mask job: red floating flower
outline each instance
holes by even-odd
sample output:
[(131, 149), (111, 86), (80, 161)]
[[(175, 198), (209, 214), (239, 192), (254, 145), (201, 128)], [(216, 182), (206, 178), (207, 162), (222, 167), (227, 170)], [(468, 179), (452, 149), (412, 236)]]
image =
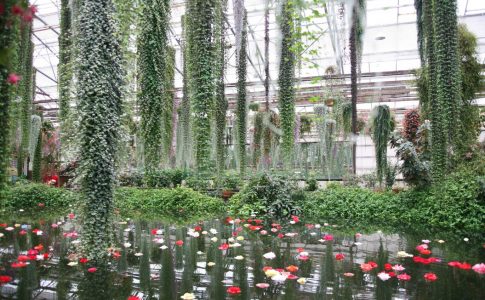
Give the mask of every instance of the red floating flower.
[(80, 263), (84, 264), (88, 262), (88, 259), (86, 258), (80, 258), (79, 260), (79, 264)]
[(198, 231), (198, 232), (202, 231), (202, 227), (200, 226), (195, 226), (194, 229), (194, 231)]
[(299, 217), (297, 216), (293, 216), (295, 215), (291, 216), (292, 220), (296, 223), (300, 222), (299, 221)]
[(424, 277), (426, 281), (431, 282), (436, 281), (438, 278), (436, 274), (434, 273), (430, 272), (425, 274), (424, 273)]
[(122, 256), (121, 255), (119, 251), (114, 251), (112, 254), (113, 258), (118, 259)]
[(232, 287), (227, 288), (227, 293), (231, 295), (239, 295), (241, 293), (241, 289), (239, 287), (235, 286), (230, 286)]
[(142, 299), (136, 296), (130, 295), (132, 296), (129, 296), (127, 300), (140, 300)]
[(218, 248), (221, 250), (225, 250), (229, 249), (229, 244), (225, 243), (223, 244), (221, 244)]
[(339, 253), (335, 255), (335, 259), (338, 261), (344, 260), (345, 256), (344, 254), (340, 253)]
[(87, 271), (90, 273), (93, 273), (97, 271), (97, 268), (95, 267), (91, 267), (90, 269), (89, 267)]
[[(31, 260), (31, 256), (32, 254), (28, 255), (19, 255), (17, 259), (20, 262), (25, 262)], [(34, 256), (36, 255), (35, 253)]]
[(157, 233), (158, 229), (152, 229), (151, 232), (152, 235), (157, 235)]
[(27, 266), (27, 263), (23, 262), (13, 262), (11, 265), (12, 268), (22, 268)]
[(388, 263), (384, 264), (384, 267), (385, 271), (391, 271), (392, 269), (392, 265)]
[(68, 215), (69, 219), (74, 219), (75, 218), (75, 214), (73, 213), (69, 213)]
[(421, 255), (426, 255), (426, 256), (431, 254), (431, 251), (428, 249), (423, 249), (419, 251)]
[(11, 276), (3, 275), (1, 276), (0, 277), (0, 285), (2, 285), (8, 283), (12, 281), (12, 277)]
[(174, 243), (178, 246), (181, 246), (185, 243), (181, 240), (178, 240)]
[(397, 275), (398, 280), (407, 281), (409, 281), (411, 278), (411, 276), (405, 273), (404, 273)]
[(287, 277), (287, 279), (292, 280), (298, 279), (298, 276), (297, 276), (293, 274), (288, 274)]

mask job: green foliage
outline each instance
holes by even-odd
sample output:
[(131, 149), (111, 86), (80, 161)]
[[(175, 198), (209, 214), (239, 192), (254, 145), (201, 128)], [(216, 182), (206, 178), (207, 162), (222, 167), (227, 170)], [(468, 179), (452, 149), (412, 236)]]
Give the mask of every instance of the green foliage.
[(246, 158), (247, 116), (246, 105), (247, 107), (246, 90), (247, 64), (247, 15), (244, 11), (243, 23), (243, 27), (241, 39), (241, 47), (239, 52), (237, 70), (238, 79), (237, 84), (237, 102), (236, 107), (237, 136), (239, 163), (239, 169), (241, 177), (244, 177), (246, 166)]
[(216, 184), (216, 186), (223, 189), (232, 190), (236, 190), (241, 186), (242, 182), (238, 175), (234, 173), (227, 173), (222, 177), (217, 179)]
[(254, 122), (253, 151), (253, 165), (256, 169), (258, 166), (260, 161), (262, 149), (263, 137), (264, 125), (264, 121), (265, 113), (263, 112), (258, 112), (255, 116)]
[(202, 172), (207, 171), (210, 167), (211, 134), (211, 118), (213, 117), (214, 99), (214, 89), (215, 77), (213, 64), (216, 57), (213, 41), (213, 28), (215, 16), (215, 0), (189, 0), (186, 5), (187, 11), (186, 17), (187, 23), (187, 58), (190, 87), (192, 118), (195, 152), (195, 162), (197, 170)]
[(43, 130), (39, 130), (37, 137), (37, 141), (33, 158), (33, 164), (32, 177), (33, 181), (37, 182), (41, 182), (42, 178), (41, 177), (42, 159), (43, 135)]
[(27, 184), (18, 184), (9, 188), (6, 193), (6, 197), (3, 203), (6, 210), (12, 212), (22, 209), (28, 212), (37, 212), (42, 213), (48, 211), (66, 211), (69, 207), (69, 205), (74, 205), (78, 203), (78, 198), (76, 194), (67, 190), (60, 188), (49, 187), (49, 186), (42, 184), (34, 184), (31, 183)]
[(259, 103), (258, 103), (253, 102), (248, 105), (249, 110), (253, 111), (254, 112), (258, 112), (260, 106)]
[(287, 218), (293, 215), (297, 215), (300, 213), (299, 202), (301, 193), (297, 193), (296, 186), (290, 181), (283, 177), (271, 176), (267, 174), (262, 174), (251, 179), (249, 183), (237, 194), (230, 199), (228, 210), (234, 215), (249, 216), (254, 213), (258, 216), (266, 218)]
[(390, 192), (378, 193), (366, 189), (358, 188), (334, 187), (309, 194), (302, 208), (305, 216), (313, 220), (322, 220), (355, 226), (378, 226), (382, 228), (387, 226), (392, 229), (407, 227), (416, 229), (420, 227), (431, 227), (436, 230), (447, 230), (465, 234), (480, 233), (485, 223), (485, 203), (480, 196), (479, 182), (477, 174), (469, 171), (461, 171), (448, 176), (445, 181), (428, 190), (412, 190), (395, 194)]
[(295, 112), (295, 94), (294, 87), (295, 67), (296, 59), (295, 54), (292, 50), (295, 44), (294, 30), (293, 26), (294, 22), (293, 17), (293, 1), (285, 0), (283, 3), (280, 24), (282, 35), (282, 40), (280, 64), (278, 81), (279, 89), (279, 109), (281, 117), (282, 141), (282, 152), (285, 165), (288, 167), (293, 154), (294, 140)]
[(318, 190), (318, 182), (315, 178), (311, 177), (306, 180), (306, 191), (308, 191), (312, 192)]
[(61, 0), (60, 7), (60, 23), (59, 46), (59, 54), (58, 75), (59, 81), (58, 85), (59, 95), (59, 116), (62, 122), (67, 120), (67, 117), (69, 113), (71, 92), (71, 85), (73, 73), (72, 64), (72, 51), (71, 49), (73, 45), (72, 40), (71, 17), (70, 0)]
[(140, 88), (140, 93), (138, 98), (141, 120), (140, 118), (141, 134), (144, 145), (144, 151), (145, 167), (148, 171), (157, 169), (160, 165), (162, 143), (167, 142), (164, 136), (167, 137), (166, 128), (163, 121), (167, 116), (165, 115), (166, 105), (165, 101), (169, 96), (165, 95), (168, 84), (167, 83), (170, 78), (166, 78), (167, 72), (167, 59), (169, 53), (167, 50), (168, 26), (170, 11), (170, 7), (166, 7), (164, 1), (160, 0), (150, 0), (145, 2), (141, 22), (141, 32), (138, 41), (138, 72)]
[(89, 258), (95, 260), (103, 260), (107, 254), (106, 249), (110, 246), (111, 214), (113, 207), (113, 188), (115, 181), (115, 169), (116, 151), (118, 147), (119, 130), (122, 111), (121, 94), (120, 88), (123, 84), (123, 73), (121, 67), (121, 52), (114, 35), (115, 31), (112, 22), (112, 14), (113, 8), (110, 0), (85, 0), (80, 3), (78, 36), (77, 43), (78, 54), (76, 67), (77, 89), (79, 102), (80, 126), (80, 162), (82, 198), (85, 204), (83, 235), (83, 242)]
[(301, 115), (300, 118), (300, 133), (302, 134), (309, 133), (311, 130), (313, 121), (312, 118), (306, 115)]
[(180, 169), (165, 169), (163, 170), (159, 170), (147, 172), (144, 179), (145, 186), (152, 188), (165, 188), (176, 187), (181, 185), (183, 181), (189, 177), (188, 171)]
[(390, 136), (394, 126), (393, 125), (390, 110), (387, 105), (380, 105), (375, 108), (373, 112), (372, 123), (372, 132), (371, 136), (373, 140), (375, 145), (376, 160), (377, 178), (381, 184), (386, 173), (387, 167), (387, 148)]
[(222, 200), (204, 195), (190, 189), (180, 187), (173, 189), (151, 189), (121, 188), (117, 189), (115, 195), (115, 205), (120, 211), (122, 215), (137, 217), (143, 215), (157, 217), (163, 216), (176, 222), (182, 222), (188, 220), (202, 219), (221, 215), (224, 211), (224, 204)]
[[(180, 106), (180, 112), (181, 142), (182, 153), (181, 156), (181, 165), (184, 167), (189, 167), (191, 160), (191, 154), (190, 150), (191, 142), (191, 124), (190, 120), (191, 112), (191, 106), (189, 94), (189, 88), (188, 59), (188, 42), (189, 36), (187, 32), (187, 19), (184, 14), (181, 19), (182, 27), (182, 34), (184, 37), (181, 48), (183, 61), (182, 90), (183, 94), (182, 98), (182, 102)], [(219, 95), (224, 94), (219, 91), (218, 90)], [(218, 120), (220, 119), (220, 115), (217, 115)], [(217, 138), (219, 139), (222, 137), (218, 136)]]
[(185, 184), (187, 187), (197, 191), (204, 192), (205, 192), (212, 187), (212, 181), (209, 179), (201, 177), (203, 176), (199, 176), (195, 175), (197, 176), (191, 176), (186, 179)]

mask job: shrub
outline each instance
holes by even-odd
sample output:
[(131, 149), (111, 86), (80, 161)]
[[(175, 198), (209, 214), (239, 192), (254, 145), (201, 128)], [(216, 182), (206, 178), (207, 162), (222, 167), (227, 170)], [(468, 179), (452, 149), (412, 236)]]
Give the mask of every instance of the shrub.
[(115, 204), (122, 215), (136, 217), (141, 215), (148, 216), (161, 217), (178, 221), (182, 221), (217, 216), (223, 213), (224, 209), (224, 204), (222, 200), (204, 195), (191, 189), (180, 187), (173, 189), (152, 189), (120, 188), (115, 191)]
[(232, 197), (229, 203), (229, 211), (235, 215), (242, 216), (247, 216), (254, 213), (261, 217), (274, 218), (287, 218), (293, 215), (297, 215), (300, 213), (299, 202), (304, 202), (301, 198), (301, 193), (297, 193), (296, 186), (290, 181), (282, 177), (272, 177), (267, 174), (263, 174), (254, 178), (243, 188), (241, 192)]
[(138, 187), (142, 187), (144, 183), (144, 174), (141, 172), (133, 172), (131, 173), (125, 173), (121, 174), (118, 176), (118, 180), (119, 186), (125, 187), (132, 186)]
[(160, 170), (150, 172), (145, 175), (145, 185), (150, 188), (165, 188), (176, 187), (181, 185), (183, 180), (187, 179), (189, 175), (187, 171), (180, 169), (166, 169)]
[(33, 212), (49, 210), (63, 210), (69, 207), (69, 205), (77, 202), (78, 198), (73, 192), (60, 188), (51, 187), (43, 184), (36, 184), (30, 183), (28, 184), (18, 184), (9, 188), (6, 193), (4, 208), (10, 211), (15, 211), (22, 209), (28, 212)]

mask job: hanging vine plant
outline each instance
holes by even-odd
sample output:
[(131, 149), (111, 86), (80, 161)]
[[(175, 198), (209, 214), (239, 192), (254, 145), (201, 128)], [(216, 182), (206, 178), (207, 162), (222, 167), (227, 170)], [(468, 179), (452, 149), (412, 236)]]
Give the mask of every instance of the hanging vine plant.
[(264, 124), (263, 122), (265, 113), (263, 112), (259, 112), (255, 114), (254, 125), (253, 147), (253, 165), (256, 169), (257, 168), (259, 164), (261, 156), (262, 144), (263, 138)]
[(371, 127), (371, 136), (374, 142), (375, 146), (377, 177), (377, 178), (381, 184), (387, 171), (388, 164), (387, 161), (387, 148), (389, 141), (390, 135), (394, 128), (394, 123), (391, 117), (390, 108), (386, 105), (378, 105), (373, 111)]
[(58, 80), (59, 102), (59, 115), (61, 122), (66, 121), (69, 113), (72, 75), (72, 68), (71, 49), (73, 45), (72, 42), (71, 17), (70, 0), (61, 0), (60, 23), (59, 46)]
[(214, 101), (214, 79), (215, 77), (213, 64), (215, 57), (215, 48), (213, 44), (213, 26), (215, 14), (215, 0), (187, 0), (187, 14), (188, 54), (188, 72), (189, 76), (191, 101), (192, 119), (195, 149), (195, 161), (196, 167), (199, 172), (204, 172), (209, 170), (210, 164), (211, 138), (211, 119), (213, 115)]
[(164, 95), (166, 91), (166, 87), (165, 83), (166, 77), (167, 38), (168, 31), (169, 11), (161, 0), (147, 0), (144, 5), (141, 23), (141, 30), (138, 42), (138, 68), (140, 91), (138, 99), (140, 114), (140, 125), (144, 148), (145, 169), (149, 172), (153, 171), (160, 167), (162, 145), (164, 141), (164, 135), (162, 130), (166, 130), (163, 123), (164, 113)]
[(123, 73), (121, 67), (121, 53), (120, 48), (115, 38), (115, 30), (113, 26), (111, 13), (113, 9), (111, 0), (85, 0), (80, 3), (78, 37), (76, 46), (79, 50), (76, 69), (80, 119), (80, 167), (82, 174), (81, 186), (85, 212), (83, 222), (83, 239), (84, 249), (89, 259), (95, 262), (99, 262), (106, 257), (110, 241), (112, 227), (110, 223), (113, 206), (113, 187), (115, 180), (115, 165), (117, 145), (122, 112), (121, 93), (120, 87), (123, 83)]
[(162, 152), (163, 156), (167, 162), (170, 162), (172, 154), (173, 128), (175, 125), (175, 120), (173, 117), (174, 110), (175, 88), (175, 56), (176, 50), (172, 47), (167, 47), (167, 55), (165, 59), (164, 82), (164, 92), (163, 115), (164, 132), (163, 133), (163, 150)]
[(238, 153), (239, 155), (239, 170), (242, 177), (245, 175), (246, 163), (246, 146), (247, 114), (246, 84), (247, 68), (247, 16), (245, 11), (243, 19), (243, 24), (240, 53), (239, 51), (237, 71), (238, 76), (237, 89), (237, 106), (236, 110), (237, 128)]
[(293, 154), (294, 140), (295, 108), (295, 93), (294, 89), (295, 67), (296, 59), (295, 54), (292, 50), (294, 46), (293, 23), (293, 12), (292, 1), (286, 0), (282, 6), (281, 21), (280, 25), (282, 36), (282, 40), (280, 64), (280, 71), (278, 80), (279, 90), (279, 107), (281, 120), (282, 138), (282, 151), (284, 163), (288, 168)]

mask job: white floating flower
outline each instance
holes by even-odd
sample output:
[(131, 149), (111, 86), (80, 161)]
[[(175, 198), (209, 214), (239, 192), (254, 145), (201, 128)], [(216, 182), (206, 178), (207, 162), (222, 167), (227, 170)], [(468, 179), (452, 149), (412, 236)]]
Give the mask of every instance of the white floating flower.
[(209, 267), (215, 266), (215, 263), (213, 262), (208, 262), (207, 265)]
[(70, 243), (75, 244), (79, 244), (82, 242), (79, 240), (74, 240)]
[(445, 243), (445, 241), (440, 239), (441, 240), (436, 241), (441, 244), (444, 243)]
[(24, 209), (19, 209), (20, 212), (24, 212)]
[(228, 240), (229, 243), (234, 243), (235, 241), (236, 240), (232, 237), (231, 236)]
[(423, 242), (421, 243), (429, 244), (431, 241), (427, 239), (425, 239), (421, 241)]
[(44, 260), (44, 255), (36, 255), (36, 260), (39, 261)]
[(234, 248), (242, 246), (240, 245), (242, 244), (235, 242), (237, 243), (231, 244), (229, 246)]
[(164, 243), (164, 239), (162, 238), (157, 238), (153, 239), (154, 242), (158, 244), (163, 244)]
[(262, 256), (266, 259), (271, 259), (269, 260), (276, 258), (276, 256), (274, 252), (269, 252), (267, 253), (266, 253)]
[(287, 277), (281, 274), (277, 274), (277, 275), (271, 277), (272, 280), (278, 282), (282, 282), (286, 281)]
[(363, 244), (360, 242), (355, 242), (354, 245), (359, 246)]
[(315, 228), (318, 229), (322, 228), (321, 227), (321, 225), (319, 224), (315, 224)]
[(197, 253), (198, 255), (202, 255), (205, 254), (201, 251), (198, 251)]
[(386, 281), (390, 279), (391, 278), (389, 274), (385, 272), (381, 272), (376, 275), (383, 281)]
[(18, 228), (22, 225), (20, 224), (18, 224), (18, 223), (14, 225), (14, 227)]
[(300, 285), (304, 285), (306, 282), (306, 278), (301, 277), (301, 279), (300, 277), (297, 281)]
[(122, 245), (126, 248), (127, 248), (131, 247), (131, 243), (127, 242)]
[(204, 235), (207, 235), (209, 233), (206, 231), (202, 231), (203, 236)]
[(131, 231), (131, 229), (129, 228), (125, 228), (124, 231), (127, 232)]
[(196, 299), (195, 295), (192, 293), (186, 293), (180, 297), (181, 299), (186, 300), (192, 300)]
[(242, 236), (238, 236), (236, 239), (239, 241), (243, 241), (244, 239), (244, 237)]
[(398, 251), (397, 253), (397, 257), (401, 258), (412, 257), (413, 257), (413, 255), (408, 253), (404, 251)]
[(210, 230), (211, 234), (215, 234), (214, 235), (218, 233), (216, 229), (212, 228)]
[(168, 246), (164, 245), (159, 248), (163, 250), (168, 249)]
[(77, 262), (73, 261), (71, 262), (70, 263), (69, 261), (68, 266), (74, 267), (72, 266), (76, 266), (79, 264)]
[(139, 252), (134, 254), (136, 257), (140, 257), (143, 256), (143, 253)]
[(313, 236), (317, 235), (317, 233), (315, 232), (311, 232), (310, 235)]
[(465, 237), (463, 240), (466, 242), (470, 241), (468, 240), (470, 239)]
[(244, 260), (244, 256), (240, 255), (239, 255), (234, 258), (237, 260)]
[(14, 227), (8, 227), (4, 229), (7, 231), (13, 231), (14, 229)]
[(217, 242), (218, 241), (217, 237), (212, 237), (211, 240), (213, 242)]
[(0, 233), (0, 238), (5, 236), (4, 235), (3, 233)]

